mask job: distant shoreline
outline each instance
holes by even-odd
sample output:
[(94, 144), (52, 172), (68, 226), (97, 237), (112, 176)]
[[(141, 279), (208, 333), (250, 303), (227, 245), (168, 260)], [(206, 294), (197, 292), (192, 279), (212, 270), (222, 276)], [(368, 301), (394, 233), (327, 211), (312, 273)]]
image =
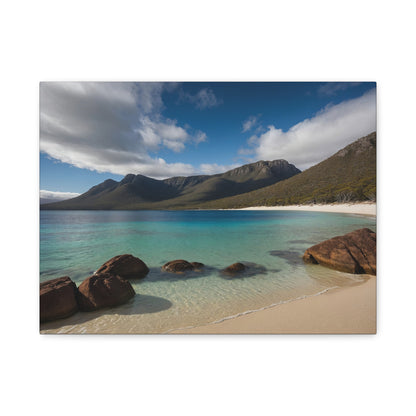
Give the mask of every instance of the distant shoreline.
[(287, 211), (285, 210), (300, 211), (325, 212), (342, 213), (365, 215), (375, 217), (377, 212), (376, 203), (369, 202), (369, 203), (364, 202), (364, 203), (325, 204), (303, 205), (272, 206), (264, 206), (241, 208), (234, 210), (280, 210)]
[(41, 210), (50, 211), (201, 211), (199, 210), (216, 211), (254, 210), (287, 211), (299, 211), (320, 212), (341, 213), (363, 215), (374, 217), (376, 216), (376, 203), (370, 202), (359, 202), (357, 203), (346, 203), (299, 205), (271, 206), (257, 206), (241, 208), (230, 208), (226, 209), (222, 208), (194, 208), (172, 209), (93, 209), (60, 209), (42, 208), (42, 204), (40, 207)]

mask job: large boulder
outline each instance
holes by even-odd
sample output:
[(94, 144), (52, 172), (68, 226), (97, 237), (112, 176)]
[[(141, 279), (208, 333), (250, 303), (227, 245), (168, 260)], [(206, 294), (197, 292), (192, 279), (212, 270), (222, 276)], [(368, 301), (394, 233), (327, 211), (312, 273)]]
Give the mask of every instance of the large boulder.
[(248, 268), (242, 263), (238, 262), (226, 267), (223, 271), (222, 269), (222, 273), (231, 276), (233, 276), (240, 273), (245, 271)]
[(40, 283), (40, 321), (43, 322), (64, 318), (70, 316), (79, 310), (76, 298), (77, 289), (75, 283), (67, 276), (62, 277)]
[(343, 236), (338, 236), (315, 245), (307, 249), (303, 255), (303, 259), (306, 263), (319, 264), (339, 271), (356, 274), (367, 274), (376, 275), (376, 233), (367, 228), (356, 230)]
[(142, 279), (148, 274), (149, 270), (146, 264), (140, 259), (130, 254), (124, 254), (116, 256), (109, 260), (100, 267), (96, 272), (96, 274), (103, 273), (108, 273), (120, 276), (124, 279)]
[(191, 263), (185, 260), (179, 259), (181, 260), (176, 260), (170, 261), (163, 265), (162, 267), (162, 271), (164, 271), (174, 273), (182, 273), (187, 271), (191, 271), (200, 269), (204, 266), (202, 263), (194, 262)]
[(117, 275), (113, 275), (108, 273), (96, 273), (83, 281), (78, 288), (78, 302), (80, 310), (85, 311), (91, 311), (107, 307), (111, 307), (120, 305), (126, 302), (135, 295), (135, 292), (129, 281)]

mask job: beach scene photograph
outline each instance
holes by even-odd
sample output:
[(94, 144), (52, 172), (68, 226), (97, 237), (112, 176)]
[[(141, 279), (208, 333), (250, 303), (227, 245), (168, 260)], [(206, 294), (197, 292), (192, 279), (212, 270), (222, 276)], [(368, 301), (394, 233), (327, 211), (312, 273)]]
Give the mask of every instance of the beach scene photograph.
[(52, 82), (39, 84), (39, 157), (40, 165), (39, 260), (40, 278), (39, 317), (41, 334), (375, 334), (377, 330), (376, 182), (377, 172), (377, 111), (376, 82)]
[(72, 416), (76, 415), (123, 416), (133, 414), (197, 416), (230, 415), (338, 416), (416, 413), (413, 399), (416, 338), (413, 333), (416, 284), (413, 268), (413, 205), (415, 61), (412, 52), (416, 31), (410, 2), (400, 1), (397, 7), (378, 2), (270, 2), (119, 1), (25, 2), (3, 4), (3, 33), (2, 156), (3, 259), (2, 343), (3, 395), (0, 407), (4, 415)]

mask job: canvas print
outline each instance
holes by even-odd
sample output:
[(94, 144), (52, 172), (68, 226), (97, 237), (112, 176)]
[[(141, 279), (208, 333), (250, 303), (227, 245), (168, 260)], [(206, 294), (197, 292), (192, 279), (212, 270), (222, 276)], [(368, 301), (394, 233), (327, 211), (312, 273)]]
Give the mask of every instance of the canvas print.
[(41, 82), (40, 91), (40, 330), (41, 334), (349, 334), (376, 333), (376, 84), (372, 82)]

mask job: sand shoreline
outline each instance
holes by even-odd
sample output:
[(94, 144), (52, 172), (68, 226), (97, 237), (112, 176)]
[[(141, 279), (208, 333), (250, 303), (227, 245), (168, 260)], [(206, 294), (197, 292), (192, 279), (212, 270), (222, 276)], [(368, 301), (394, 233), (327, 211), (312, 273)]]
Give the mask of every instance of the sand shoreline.
[(301, 211), (324, 212), (342, 213), (364, 215), (372, 216), (376, 216), (376, 204), (371, 202), (371, 203), (332, 204), (323, 204), (305, 205), (271, 206), (264, 206), (241, 208), (237, 210), (286, 210)]
[[(376, 304), (376, 276), (366, 276), (367, 280), (362, 283), (357, 283), (352, 286), (332, 288), (327, 289), (319, 293), (291, 300), (252, 311), (248, 311), (229, 317), (225, 317), (215, 322), (189, 327), (173, 329), (163, 332), (156, 332), (160, 334), (376, 334), (377, 311)], [(84, 327), (84, 331), (71, 331), (78, 325), (85, 326), (85, 323), (72, 322), (60, 327), (51, 327), (47, 324), (40, 325), (40, 334), (79, 333), (85, 333)], [(125, 334), (150, 334), (155, 332), (131, 331), (127, 328), (121, 332), (119, 326), (116, 331), (108, 330), (100, 332), (86, 332), (86, 333)], [(68, 326), (69, 331), (62, 331), (63, 327)]]
[(218, 322), (191, 328), (179, 329), (169, 333), (174, 334), (316, 334), (376, 334), (376, 277), (369, 277), (366, 282), (352, 286), (333, 289), (319, 295), (295, 300), (268, 308), (235, 317)]

